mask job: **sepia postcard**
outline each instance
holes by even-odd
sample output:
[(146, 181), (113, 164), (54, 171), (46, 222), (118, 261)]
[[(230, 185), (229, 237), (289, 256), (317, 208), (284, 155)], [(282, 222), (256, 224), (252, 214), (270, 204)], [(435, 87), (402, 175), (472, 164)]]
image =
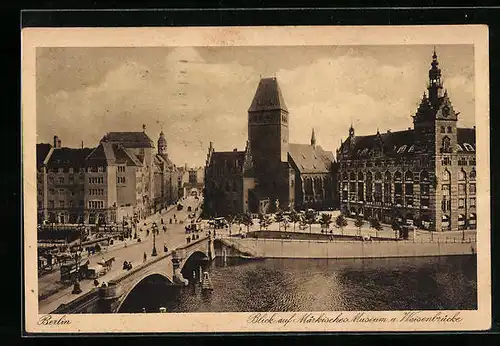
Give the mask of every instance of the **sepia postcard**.
[(331, 332), (451, 331), (486, 330), (491, 327), (489, 100), (488, 27), (480, 25), (450, 26), (185, 27), (151, 28), (25, 28), (22, 32), (22, 125), (24, 216), (23, 240), (24, 320), (26, 333)]

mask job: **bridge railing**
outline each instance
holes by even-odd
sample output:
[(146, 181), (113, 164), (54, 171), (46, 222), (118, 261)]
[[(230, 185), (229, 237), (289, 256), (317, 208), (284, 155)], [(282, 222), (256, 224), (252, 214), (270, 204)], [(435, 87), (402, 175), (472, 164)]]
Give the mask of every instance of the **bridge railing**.
[(187, 244), (180, 246), (173, 250), (158, 256), (151, 260), (139, 264), (128, 271), (126, 273), (112, 279), (108, 283), (108, 285), (116, 285), (139, 272), (145, 268), (151, 265), (163, 260), (168, 257), (175, 257), (177, 252), (189, 249), (192, 246), (200, 243), (205, 240), (209, 238), (209, 235), (201, 238)]

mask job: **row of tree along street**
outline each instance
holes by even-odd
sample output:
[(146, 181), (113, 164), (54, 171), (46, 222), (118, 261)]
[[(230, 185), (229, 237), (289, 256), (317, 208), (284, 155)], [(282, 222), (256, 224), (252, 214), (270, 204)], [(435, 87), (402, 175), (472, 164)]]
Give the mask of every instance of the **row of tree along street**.
[[(278, 227), (278, 231), (286, 231), (291, 228), (294, 232), (298, 228), (302, 231), (308, 229), (312, 234), (312, 224), (321, 224), (321, 233), (333, 233), (330, 229), (332, 224), (344, 234), (344, 229), (348, 224), (348, 220), (342, 213), (334, 218), (331, 213), (320, 213), (310, 209), (304, 212), (290, 211), (279, 211), (274, 214), (259, 214), (257, 218), (260, 230), (267, 230), (271, 224), (277, 223)], [(223, 218), (212, 219), (219, 222), (212, 222), (215, 228), (228, 228), (230, 233), (232, 232), (232, 226), (235, 224), (239, 226), (241, 232), (242, 226), (246, 227), (247, 232), (250, 232), (250, 227), (254, 225), (254, 215), (245, 213), (246, 214), (230, 215)], [(354, 219), (354, 225), (358, 231), (358, 235), (361, 236), (361, 230), (366, 224), (378, 232), (384, 228), (377, 218), (372, 218), (366, 221), (360, 216)], [(399, 238), (403, 236), (405, 226), (395, 219), (390, 227), (395, 231), (395, 238)]]

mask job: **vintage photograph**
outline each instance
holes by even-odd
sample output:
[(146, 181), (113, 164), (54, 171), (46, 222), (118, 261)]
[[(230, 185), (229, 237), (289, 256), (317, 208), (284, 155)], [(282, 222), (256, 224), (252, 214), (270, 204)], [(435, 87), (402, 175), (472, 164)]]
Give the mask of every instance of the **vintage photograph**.
[(341, 322), (342, 316), (323, 312), (345, 312), (346, 323), (378, 321), (377, 313), (408, 311), (399, 322), (432, 322), (451, 329), (446, 323), (466, 319), (458, 314), (479, 311), (480, 269), (480, 257), (489, 259), (489, 212), (480, 208), (489, 204), (489, 180), (488, 147), (475, 142), (488, 134), (488, 106), (477, 106), (489, 97), (478, 77), (486, 74), (477, 67), (478, 47), (473, 40), (434, 40), (427, 30), (425, 42), (391, 42), (284, 44), (186, 44), (118, 45), (41, 45), (32, 49), (33, 115), (23, 114), (24, 126), (32, 126), (30, 144), (23, 150), (32, 152), (33, 184), (32, 224), (37, 229), (25, 228), (25, 243), (35, 239), (25, 275), (32, 279), (37, 326), (75, 324), (79, 316), (102, 317), (125, 316), (179, 316), (203, 313), (247, 313), (241, 322), (255, 326), (275, 323), (276, 313), (287, 313), (279, 327), (308, 323), (307, 318), (325, 319), (325, 324)]

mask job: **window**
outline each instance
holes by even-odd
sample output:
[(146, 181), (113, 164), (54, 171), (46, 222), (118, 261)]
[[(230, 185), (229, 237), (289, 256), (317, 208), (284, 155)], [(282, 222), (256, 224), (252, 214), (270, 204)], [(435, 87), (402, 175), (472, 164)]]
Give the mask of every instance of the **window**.
[(458, 160), (458, 165), (461, 166), (465, 166), (467, 165), (467, 161), (464, 157), (460, 157)]
[(440, 127), (440, 132), (443, 133), (445, 133), (445, 127), (443, 126)]
[(375, 180), (379, 181), (382, 180), (382, 174), (380, 172), (376, 172), (375, 175)]
[(59, 189), (58, 191), (60, 196), (64, 196), (64, 191), (65, 193), (64, 189)]
[(49, 208), (54, 208), (54, 201), (53, 200), (49, 200), (48, 203)]
[(413, 184), (411, 183), (406, 183), (405, 186), (405, 194), (408, 195), (413, 195)]
[(55, 190), (53, 189), (49, 189), (49, 193), (50, 195), (54, 195), (55, 194)]
[(462, 183), (460, 184), (458, 184), (458, 192), (460, 195), (464, 195), (466, 191), (466, 185)]
[(420, 194), (423, 195), (429, 195), (430, 193), (430, 185), (428, 184), (420, 184)]
[(442, 180), (445, 181), (449, 181), (450, 179), (450, 173), (448, 171), (444, 171), (442, 175)]
[(475, 207), (476, 205), (476, 198), (474, 197), (475, 198), (470, 198), (470, 205), (471, 207)]
[(48, 178), (48, 183), (50, 184), (54, 184), (54, 177), (50, 176)]
[(452, 128), (453, 127), (449, 126), (447, 128), (447, 133), (452, 133)]
[(63, 201), (59, 201), (59, 208), (64, 208), (65, 206), (65, 202)]
[(476, 159), (474, 158), (469, 161), (469, 165), (474, 166), (476, 165)]
[(475, 194), (476, 192), (476, 185), (474, 182), (472, 185), (471, 183), (469, 187), (470, 193), (471, 194)]
[(460, 208), (464, 208), (465, 206), (465, 199), (463, 198), (459, 198), (458, 201), (458, 207)]
[(399, 181), (402, 179), (402, 175), (401, 172), (397, 171), (394, 175), (394, 180)]
[(447, 136), (445, 136), (442, 140), (442, 145), (441, 152), (451, 152), (451, 139)]
[(64, 184), (64, 177), (59, 177), (58, 180), (59, 185), (60, 184)]
[(406, 150), (407, 146), (405, 145), (404, 145), (400, 147), (397, 152), (398, 154), (404, 152)]
[(423, 198), (425, 199), (421, 199), (420, 202), (421, 207), (425, 209), (429, 208), (430, 203), (429, 198)]
[(446, 192), (447, 194), (450, 190), (450, 185), (446, 184), (443, 184), (442, 186), (442, 190), (444, 194)]
[(405, 175), (405, 180), (408, 181), (412, 181), (413, 179), (413, 173), (411, 171), (407, 171)]
[(118, 166), (118, 172), (123, 173), (125, 172), (125, 166)]
[(476, 180), (476, 171), (474, 170), (473, 169), (470, 173), (469, 177), (471, 181), (472, 179), (472, 181)]
[(442, 164), (443, 166), (447, 166), (451, 165), (451, 161), (450, 157), (444, 157), (442, 160)]
[(103, 172), (103, 167), (101, 166), (98, 167), (98, 172)]
[(461, 170), (458, 173), (458, 180), (460, 181), (464, 181), (466, 179), (466, 175), (465, 171)]
[(64, 173), (64, 169), (62, 168), (58, 168), (58, 173)]

